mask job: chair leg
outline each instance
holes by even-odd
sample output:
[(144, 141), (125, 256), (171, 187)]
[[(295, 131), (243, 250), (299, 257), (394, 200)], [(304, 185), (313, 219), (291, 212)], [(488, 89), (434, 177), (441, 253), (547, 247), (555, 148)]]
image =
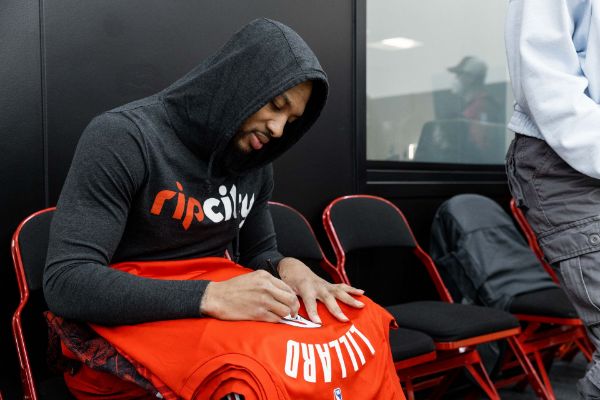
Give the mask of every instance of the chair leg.
[(404, 381), (404, 385), (405, 393), (407, 400), (415, 400), (414, 389), (411, 378), (406, 378)]
[(480, 359), (479, 361), (473, 364), (469, 364), (465, 366), (469, 372), (476, 381), (480, 387), (491, 400), (499, 400), (500, 396), (485, 369)]
[(580, 351), (589, 363), (592, 359), (592, 355), (595, 349), (593, 345), (587, 336), (585, 328), (581, 327), (577, 327), (581, 333), (581, 337), (577, 338), (567, 345), (560, 349), (559, 356), (560, 359), (570, 362), (575, 356)]
[(582, 338), (576, 340), (575, 342), (577, 346), (581, 351), (584, 356), (589, 363), (592, 360), (594, 351), (595, 351), (595, 347), (589, 338), (588, 339), (587, 333), (582, 326), (583, 334)]
[(534, 359), (537, 365), (537, 369), (547, 391), (553, 398), (555, 397), (553, 391), (549, 377), (547, 373), (546, 364), (539, 351), (534, 352)]
[(571, 362), (578, 352), (584, 352), (584, 349), (582, 349), (580, 344), (577, 339), (572, 342), (564, 345), (560, 347), (557, 354), (557, 358), (564, 361)]
[(546, 400), (555, 400), (553, 392), (549, 393), (526, 354), (523, 348), (517, 339), (513, 337), (509, 338), (506, 338), (513, 352), (526, 375), (531, 386), (538, 398)]
[(446, 392), (448, 388), (458, 375), (462, 369), (456, 368), (448, 372), (444, 377), (442, 383), (438, 384), (434, 392), (430, 397), (430, 400), (437, 400), (441, 399)]

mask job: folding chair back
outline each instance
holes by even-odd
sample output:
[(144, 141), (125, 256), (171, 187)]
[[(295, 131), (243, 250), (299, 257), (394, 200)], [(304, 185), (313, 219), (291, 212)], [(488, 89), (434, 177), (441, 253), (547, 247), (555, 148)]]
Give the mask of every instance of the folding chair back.
[(47, 209), (34, 214), (22, 222), (17, 229), (13, 237), (13, 260), (20, 273), (21, 269), (24, 274), (24, 279), (18, 275), (19, 280), (20, 290), (36, 291), (42, 288), (43, 278), (43, 272), (45, 264), (50, 227), (54, 209)]
[(559, 278), (554, 270), (545, 259), (542, 251), (537, 241), (535, 234), (526, 219), (522, 211), (517, 206), (515, 200), (511, 198), (510, 205), (511, 212), (525, 236), (530, 247), (535, 254), (546, 271), (550, 276), (554, 282), (559, 283)]
[(404, 215), (394, 204), (382, 198), (366, 195), (354, 195), (341, 197), (331, 202), (323, 212), (323, 222), (335, 252), (337, 260), (337, 269), (343, 272), (347, 283), (351, 281), (365, 290), (378, 302), (385, 305), (397, 304), (417, 300), (442, 300), (452, 302), (449, 292), (443, 283), (431, 259), (418, 244)]
[(269, 202), (269, 206), (277, 238), (277, 242), (279, 251), (286, 256), (293, 257), (301, 260), (311, 267), (312, 270), (320, 276), (335, 283), (339, 283), (344, 281), (338, 270), (328, 261), (316, 238), (315, 234), (307, 220), (298, 211), (287, 205), (275, 202)]
[(357, 250), (374, 247), (405, 247), (414, 248), (418, 246), (402, 213), (392, 204), (385, 200), (365, 195), (359, 196), (346, 196), (333, 202), (326, 210), (328, 218), (335, 227), (335, 235), (339, 244), (338, 250), (342, 248), (345, 253)]
[(13, 261), (20, 293), (20, 303), (12, 318), (12, 325), (13, 333), (17, 347), (21, 371), (22, 386), (25, 398), (34, 399), (65, 399), (72, 398), (68, 392), (61, 376), (54, 375), (47, 370), (45, 357), (47, 344), (47, 328), (42, 314), (47, 308), (42, 291), (43, 277), (49, 234), (54, 208), (49, 208), (33, 214), (24, 220), (17, 228), (13, 236), (11, 246)]

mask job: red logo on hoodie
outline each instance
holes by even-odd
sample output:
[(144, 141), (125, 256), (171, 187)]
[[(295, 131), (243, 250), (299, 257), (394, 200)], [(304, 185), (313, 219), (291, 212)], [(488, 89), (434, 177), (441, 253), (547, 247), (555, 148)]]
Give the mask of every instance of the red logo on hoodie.
[(155, 197), (150, 213), (154, 215), (160, 215), (164, 205), (167, 201), (171, 201), (177, 194), (177, 201), (175, 209), (172, 215), (172, 219), (182, 220), (183, 229), (188, 230), (194, 219), (200, 223), (206, 218), (215, 223), (219, 223), (223, 221), (227, 221), (233, 218), (238, 219), (238, 212), (241, 218), (239, 226), (242, 226), (252, 207), (254, 202), (254, 194), (248, 201), (248, 195), (237, 194), (237, 189), (234, 184), (228, 192), (224, 185), (219, 187), (219, 194), (224, 197), (218, 198), (209, 198), (205, 200), (203, 205), (200, 201), (193, 197), (186, 198), (183, 187), (180, 182), (176, 182), (178, 192), (170, 190), (162, 190)]
[[(199, 223), (204, 219), (204, 215), (202, 207), (199, 201), (193, 197), (189, 197), (187, 204), (187, 210), (185, 205), (186, 201), (182, 186), (178, 181), (176, 183), (179, 193), (169, 190), (160, 191), (156, 196), (150, 212), (155, 215), (160, 215), (165, 202), (172, 199), (177, 193), (177, 204), (174, 212), (171, 218), (179, 220), (183, 219), (182, 225), (186, 231), (189, 227), (194, 217)], [(184, 208), (185, 210), (185, 218), (183, 218), (184, 214)]]

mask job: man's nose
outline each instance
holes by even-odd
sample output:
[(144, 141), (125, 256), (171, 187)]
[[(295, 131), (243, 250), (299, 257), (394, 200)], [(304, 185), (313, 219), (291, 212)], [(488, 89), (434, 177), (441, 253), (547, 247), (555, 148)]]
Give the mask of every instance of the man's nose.
[(275, 118), (271, 119), (267, 125), (267, 127), (270, 131), (273, 138), (279, 138), (283, 135), (285, 126), (287, 122), (287, 118), (283, 117), (278, 117), (280, 118)]

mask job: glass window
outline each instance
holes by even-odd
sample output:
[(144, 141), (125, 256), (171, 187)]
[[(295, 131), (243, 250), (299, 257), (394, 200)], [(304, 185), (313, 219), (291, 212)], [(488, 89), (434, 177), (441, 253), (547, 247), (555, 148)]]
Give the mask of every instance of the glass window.
[(367, 71), (367, 159), (467, 164), (503, 164), (506, 151), (513, 134), (506, 129), (506, 124), (511, 115), (513, 102), (505, 56), (503, 33), (507, 0), (367, 0)]

